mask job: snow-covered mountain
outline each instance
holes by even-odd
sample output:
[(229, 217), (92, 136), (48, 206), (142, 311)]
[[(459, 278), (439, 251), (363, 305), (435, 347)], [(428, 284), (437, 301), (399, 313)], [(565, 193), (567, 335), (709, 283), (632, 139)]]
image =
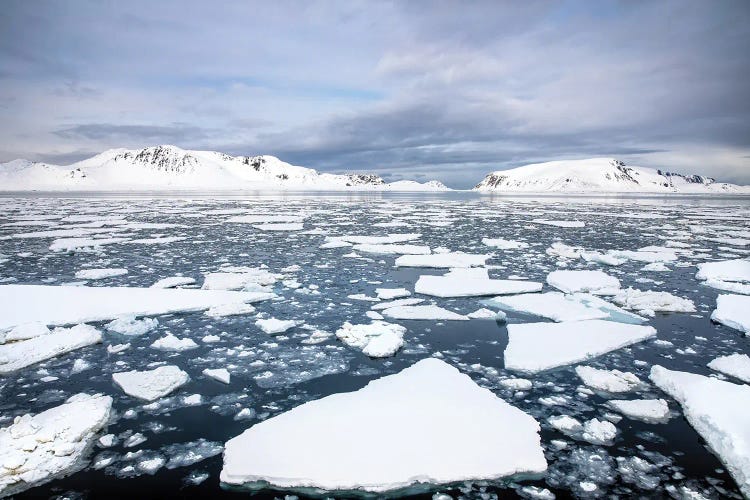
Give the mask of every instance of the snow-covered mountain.
[(513, 169), (491, 172), (473, 189), (479, 191), (518, 192), (613, 193), (750, 193), (750, 187), (717, 182), (713, 178), (697, 175), (687, 175), (648, 168), (627, 166), (621, 161), (611, 158), (592, 158), (592, 159), (556, 161), (526, 165)]
[(372, 174), (338, 174), (320, 173), (313, 169), (288, 164), (272, 156), (232, 156), (217, 152), (184, 150), (174, 146), (163, 145), (137, 150), (115, 149), (106, 151), (91, 158), (66, 166), (62, 166), (24, 160), (16, 160), (0, 165), (0, 191), (26, 191), (30, 190), (61, 191), (214, 190), (372, 190), (395, 191), (443, 191), (449, 189), (437, 180), (428, 182), (402, 181), (387, 183), (379, 176)]

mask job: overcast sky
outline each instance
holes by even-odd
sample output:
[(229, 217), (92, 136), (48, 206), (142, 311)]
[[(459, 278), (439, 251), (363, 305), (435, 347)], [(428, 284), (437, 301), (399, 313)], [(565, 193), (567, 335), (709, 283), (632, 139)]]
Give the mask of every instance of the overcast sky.
[(289, 162), (328, 171), (372, 171), (392, 180), (437, 178), (456, 188), (475, 184), (488, 172), (551, 159), (614, 156), (630, 164), (712, 175), (722, 180), (750, 183), (750, 0), (658, 1), (422, 1), (374, 2), (66, 1), (4, 0), (0, 8), (0, 162), (23, 157), (66, 165), (109, 148), (172, 144), (188, 149), (211, 149), (233, 154), (271, 154)]

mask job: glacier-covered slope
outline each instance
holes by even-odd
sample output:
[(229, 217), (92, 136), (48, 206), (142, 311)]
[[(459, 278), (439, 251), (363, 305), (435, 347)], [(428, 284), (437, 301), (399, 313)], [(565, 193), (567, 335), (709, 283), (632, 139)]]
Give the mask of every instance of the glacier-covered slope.
[(375, 174), (338, 174), (320, 173), (313, 169), (292, 165), (272, 156), (232, 156), (218, 152), (184, 150), (175, 146), (163, 145), (136, 150), (112, 149), (85, 160), (65, 166), (16, 160), (0, 165), (0, 190), (11, 191), (43, 190), (56, 191), (171, 190), (246, 190), (269, 189), (310, 190), (379, 190), (404, 191), (441, 191), (449, 189), (437, 181), (422, 183), (404, 180), (388, 184)]
[(646, 193), (750, 193), (750, 187), (717, 182), (713, 178), (697, 175), (687, 175), (649, 168), (627, 166), (621, 161), (611, 158), (594, 158), (582, 160), (571, 160), (553, 161), (522, 166), (517, 168), (489, 173), (474, 189), (478, 191), (519, 192), (615, 193), (621, 192)]

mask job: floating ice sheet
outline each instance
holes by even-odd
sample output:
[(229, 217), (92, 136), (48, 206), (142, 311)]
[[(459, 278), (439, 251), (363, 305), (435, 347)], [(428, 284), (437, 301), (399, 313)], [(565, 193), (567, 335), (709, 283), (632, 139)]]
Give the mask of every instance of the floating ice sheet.
[(86, 322), (112, 320), (124, 315), (148, 316), (183, 311), (197, 311), (224, 304), (244, 302), (255, 302), (272, 298), (274, 294), (258, 292), (237, 292), (213, 290), (169, 289), (118, 287), (82, 287), (31, 285), (0, 285), (0, 331), (23, 323), (40, 322), (50, 325), (62, 325)]
[[(446, 363), (436, 359), (425, 359), (397, 374), (373, 381), (360, 391), (333, 395), (304, 404), (288, 412), (255, 425), (226, 444), (221, 479), (226, 484), (243, 485), (264, 482), (279, 488), (316, 488), (329, 491), (358, 490), (381, 492), (403, 488), (419, 483), (443, 484), (464, 480), (495, 479), (522, 473), (542, 473), (547, 467), (540, 443), (538, 423), (529, 415), (498, 398)], [(381, 444), (368, 447), (352, 437), (361, 433), (366, 428), (368, 442)], [(463, 453), (465, 443), (472, 443), (472, 454)]]
[(639, 342), (656, 335), (656, 331), (653, 327), (620, 323), (600, 320), (555, 323), (532, 323), (508, 325), (509, 342), (504, 354), (505, 367), (511, 370), (531, 373), (584, 361), (623, 347)]

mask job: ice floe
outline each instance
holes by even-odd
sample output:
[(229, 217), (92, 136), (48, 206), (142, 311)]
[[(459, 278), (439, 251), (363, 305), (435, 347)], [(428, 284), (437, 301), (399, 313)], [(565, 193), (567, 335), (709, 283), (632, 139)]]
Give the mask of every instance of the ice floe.
[(128, 270), (123, 268), (98, 268), (94, 269), (86, 269), (77, 271), (75, 274), (76, 279), (93, 280), (102, 279), (112, 277), (120, 276), (128, 274)]
[(600, 320), (555, 323), (508, 324), (508, 345), (504, 353), (505, 367), (511, 370), (531, 373), (588, 360), (611, 351), (642, 341), (656, 335), (656, 330), (650, 326), (636, 325)]
[(449, 253), (440, 253), (425, 255), (402, 255), (396, 259), (395, 264), (398, 267), (413, 267), (436, 268), (465, 268), (483, 266), (490, 255), (478, 254), (471, 254), (459, 252), (451, 252)]
[(86, 346), (101, 342), (101, 333), (95, 328), (89, 325), (81, 324), (70, 328), (57, 328), (48, 334), (25, 340), (7, 343), (0, 345), (0, 374), (6, 374)]
[(398, 306), (387, 308), (382, 311), (383, 316), (394, 319), (407, 320), (468, 320), (468, 317), (443, 308), (435, 305), (416, 305), (414, 306)]
[(746, 335), (750, 333), (750, 296), (736, 295), (724, 295), (718, 295), (716, 308), (711, 315), (712, 320), (742, 332)]
[(116, 319), (105, 325), (106, 330), (112, 332), (128, 336), (136, 336), (143, 335), (157, 328), (159, 324), (157, 318), (143, 318), (139, 320), (133, 315), (127, 315)]
[(221, 382), (225, 384), (229, 384), (231, 379), (230, 373), (227, 369), (223, 368), (213, 369), (206, 368), (201, 372), (205, 375), (216, 380)]
[(643, 322), (643, 318), (623, 310), (620, 308), (593, 295), (579, 293), (567, 295), (560, 292), (548, 292), (541, 294), (528, 294), (497, 297), (483, 301), (485, 304), (505, 310), (540, 316), (559, 322), (566, 321), (578, 321), (596, 319), (608, 319), (625, 323), (638, 323)]
[(529, 244), (525, 242), (504, 239), (500, 238), (496, 239), (487, 238), (483, 238), (482, 242), (484, 245), (493, 247), (498, 249), (505, 250), (511, 250), (528, 248)]
[(692, 373), (670, 370), (658, 365), (651, 367), (650, 380), (681, 405), (686, 419), (703, 438), (711, 449), (724, 464), (736, 482), (740, 490), (746, 497), (750, 497), (750, 418), (747, 410), (750, 406), (750, 386), (735, 384)]
[(41, 322), (47, 325), (62, 325), (115, 319), (124, 315), (147, 316), (183, 311), (199, 311), (218, 305), (243, 302), (255, 302), (272, 298), (274, 294), (259, 292), (237, 292), (216, 290), (166, 289), (119, 287), (102, 287), (27, 285), (0, 285), (0, 330), (11, 328), (17, 325), (32, 322)]
[(669, 408), (667, 402), (662, 399), (640, 399), (638, 400), (611, 400), (606, 403), (608, 407), (632, 419), (640, 420), (649, 423), (663, 423), (669, 420), (670, 414)]
[(256, 320), (255, 325), (263, 331), (264, 333), (273, 335), (283, 333), (292, 328), (298, 326), (299, 322), (295, 320), (281, 320), (274, 318), (269, 318), (265, 319), (260, 319)]
[(634, 310), (642, 314), (648, 315), (652, 315), (656, 312), (695, 312), (695, 305), (691, 300), (675, 296), (667, 292), (659, 291), (643, 291), (630, 288), (621, 291), (613, 297), (613, 301), (624, 308)]
[(581, 221), (552, 220), (545, 219), (533, 219), (532, 222), (543, 225), (552, 226), (562, 228), (581, 228), (585, 226), (585, 223)]
[(106, 425), (110, 417), (112, 398), (99, 394), (94, 395), (78, 394), (68, 399), (65, 403), (32, 416), (28, 414), (16, 418), (13, 424), (0, 430), (0, 496), (12, 495), (51, 479), (72, 473), (86, 466), (84, 459), (98, 431)]
[(561, 270), (550, 273), (547, 277), (546, 281), (550, 285), (565, 293), (583, 292), (598, 295), (615, 295), (620, 290), (620, 283), (618, 279), (601, 271), (593, 270)]
[(113, 381), (127, 394), (131, 396), (149, 401), (155, 400), (169, 394), (188, 382), (189, 378), (188, 374), (175, 365), (165, 365), (152, 370), (144, 371), (136, 371), (118, 372), (112, 374)]
[[(235, 485), (267, 484), (281, 488), (313, 488), (330, 491), (359, 490), (378, 493), (404, 488), (420, 483), (442, 484), (466, 480), (496, 479), (517, 474), (545, 472), (546, 463), (540, 444), (538, 423), (530, 416), (476, 385), (470, 378), (444, 362), (436, 359), (425, 359), (398, 373), (371, 382), (364, 388), (353, 393), (336, 394), (304, 404), (283, 414), (255, 425), (226, 444), (221, 482)], [(350, 438), (367, 428), (368, 442), (389, 443), (387, 447), (362, 447), (361, 441)], [(473, 443), (472, 454), (461, 453), (465, 443)]]
[(384, 255), (394, 254), (405, 255), (403, 254), (416, 255), (426, 255), (432, 253), (429, 246), (398, 244), (357, 244), (352, 248), (356, 251), (375, 254), (386, 254)]
[(192, 285), (196, 282), (194, 278), (178, 276), (174, 276), (161, 279), (151, 285), (151, 288), (163, 288), (165, 289), (178, 287), (183, 286)]
[(727, 356), (718, 357), (709, 362), (707, 366), (711, 369), (733, 377), (750, 384), (750, 357), (746, 354), (735, 353)]
[(443, 298), (517, 294), (541, 291), (543, 285), (537, 282), (521, 280), (511, 280), (491, 279), (487, 277), (486, 270), (482, 269), (475, 269), (480, 272), (462, 273), (454, 270), (443, 276), (421, 275), (415, 285), (415, 292)]
[(643, 382), (634, 374), (630, 372), (623, 372), (619, 370), (603, 370), (588, 366), (576, 366), (575, 371), (585, 385), (597, 390), (610, 393), (623, 393), (633, 391), (643, 386)]
[(152, 348), (167, 351), (184, 351), (197, 348), (198, 344), (190, 338), (179, 338), (169, 332), (164, 336), (154, 341), (151, 345)]
[(384, 300), (390, 300), (410, 296), (411, 292), (404, 288), (391, 288), (393, 289), (385, 288), (377, 288), (375, 291), (378, 298)]
[(369, 324), (352, 324), (348, 322), (344, 323), (335, 333), (336, 337), (349, 346), (360, 350), (368, 356), (375, 358), (386, 357), (394, 355), (403, 345), (403, 336), (407, 329), (400, 325), (388, 323), (383, 321), (374, 321)]

